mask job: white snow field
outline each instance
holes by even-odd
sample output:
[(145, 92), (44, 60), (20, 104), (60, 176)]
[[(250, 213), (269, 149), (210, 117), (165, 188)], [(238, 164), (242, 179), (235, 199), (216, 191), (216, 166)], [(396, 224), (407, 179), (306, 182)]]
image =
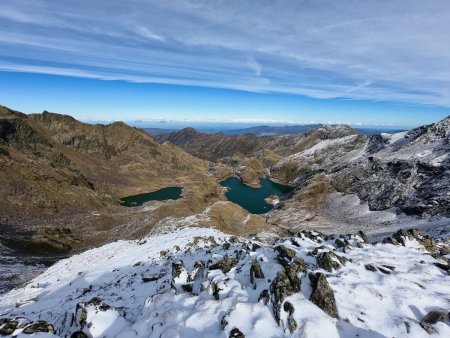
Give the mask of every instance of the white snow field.
[[(22, 288), (14, 290), (0, 297), (0, 329), (17, 337), (163, 337), (168, 338), (231, 337), (322, 337), (326, 338), (339, 337), (429, 337), (420, 322), (427, 313), (434, 310), (444, 312), (446, 317), (428, 327), (433, 337), (450, 337), (448, 311), (450, 307), (450, 277), (445, 270), (434, 265), (438, 261), (415, 239), (404, 237), (405, 246), (389, 244), (366, 244), (361, 235), (345, 236), (324, 236), (314, 232), (306, 232), (268, 244), (255, 239), (238, 239), (212, 229), (186, 227), (167, 234), (155, 235), (139, 241), (118, 241), (60, 261)], [(325, 287), (314, 286), (314, 273), (323, 273)], [(283, 281), (284, 269), (290, 278)], [(302, 269), (288, 270), (294, 265)], [(441, 262), (446, 263), (444, 253)], [(318, 297), (319, 302), (309, 300)], [(37, 331), (51, 331), (28, 334)]]

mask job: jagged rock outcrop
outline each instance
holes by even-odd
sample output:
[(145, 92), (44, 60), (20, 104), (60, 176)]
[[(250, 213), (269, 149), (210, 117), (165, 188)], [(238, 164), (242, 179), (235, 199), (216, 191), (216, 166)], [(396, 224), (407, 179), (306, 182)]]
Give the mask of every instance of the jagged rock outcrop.
[(343, 166), (333, 174), (333, 183), (338, 191), (357, 194), (361, 200), (367, 201), (371, 210), (383, 210), (394, 207), (399, 211), (408, 215), (427, 216), (450, 216), (450, 195), (448, 194), (450, 178), (450, 117), (436, 123), (416, 128), (410, 131), (391, 135), (387, 134), (372, 136), (366, 149), (366, 155), (354, 162)]
[(311, 301), (319, 307), (325, 312), (332, 317), (338, 318), (338, 313), (333, 291), (329, 285), (323, 273), (316, 273), (311, 280), (312, 292), (310, 298)]
[(218, 269), (222, 271), (223, 273), (227, 273), (228, 272), (237, 264), (238, 260), (234, 258), (225, 257), (225, 258), (214, 264), (210, 266), (209, 267), (210, 270), (216, 270)]
[(319, 254), (316, 258), (317, 266), (327, 271), (332, 272), (334, 268), (336, 270), (340, 268), (341, 266), (345, 264), (345, 258), (339, 255), (338, 255), (331, 251), (327, 251), (329, 252), (323, 252)]

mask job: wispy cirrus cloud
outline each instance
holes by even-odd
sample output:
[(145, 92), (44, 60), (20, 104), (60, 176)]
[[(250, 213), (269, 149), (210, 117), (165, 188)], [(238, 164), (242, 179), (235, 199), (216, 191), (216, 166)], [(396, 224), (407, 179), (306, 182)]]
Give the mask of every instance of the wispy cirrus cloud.
[(450, 106), (450, 45), (447, 40), (450, 29), (450, 2), (443, 0), (421, 1), (417, 0), (367, 1), (350, 0), (344, 1), (321, 0), (317, 1), (271, 1), (131, 0), (124, 2), (49, 0), (3, 0), (0, 9), (0, 70), (32, 72), (135, 82), (151, 82), (225, 88), (262, 92), (278, 92), (304, 95), (317, 98), (337, 98), (380, 100)]

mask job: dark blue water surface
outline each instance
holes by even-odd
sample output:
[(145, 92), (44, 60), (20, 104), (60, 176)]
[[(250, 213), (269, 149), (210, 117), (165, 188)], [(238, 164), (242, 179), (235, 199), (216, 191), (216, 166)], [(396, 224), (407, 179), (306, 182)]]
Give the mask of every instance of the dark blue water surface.
[(274, 207), (263, 200), (271, 195), (276, 195), (280, 197), (285, 194), (291, 191), (291, 187), (279, 184), (263, 178), (260, 180), (261, 188), (253, 188), (243, 184), (237, 177), (229, 177), (229, 178), (221, 182), (221, 186), (229, 188), (225, 195), (229, 201), (234, 202), (253, 214), (261, 214), (266, 213)]
[(140, 206), (145, 203), (152, 200), (162, 201), (171, 199), (174, 200), (181, 198), (182, 188), (180, 187), (167, 187), (156, 191), (125, 197), (120, 199), (120, 203), (124, 206), (129, 207), (133, 207)]

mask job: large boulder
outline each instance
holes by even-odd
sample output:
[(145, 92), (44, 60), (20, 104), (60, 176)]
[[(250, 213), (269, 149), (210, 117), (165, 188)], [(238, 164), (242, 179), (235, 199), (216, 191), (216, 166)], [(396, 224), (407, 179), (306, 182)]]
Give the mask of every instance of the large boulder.
[(311, 301), (320, 308), (326, 313), (332, 317), (336, 318), (338, 317), (338, 313), (333, 291), (325, 277), (323, 273), (316, 273), (312, 278), (311, 284), (312, 288), (312, 292), (310, 297), (310, 301)]
[(5, 318), (1, 318), (3, 319), (0, 319), (0, 335), (9, 335), (13, 334), (16, 329), (18, 325), (18, 321), (10, 319)]
[(275, 250), (278, 252), (279, 258), (290, 260), (291, 260), (296, 256), (295, 251), (282, 245), (280, 245), (275, 248)]
[(218, 262), (214, 264), (209, 267), (210, 270), (215, 270), (220, 269), (223, 273), (227, 273), (228, 272), (237, 264), (238, 260), (234, 258), (230, 258), (227, 256)]
[(284, 267), (287, 277), (288, 277), (292, 287), (295, 291), (295, 292), (299, 292), (301, 287), (301, 277), (298, 275), (306, 271), (306, 265), (303, 259), (301, 258), (296, 257), (291, 264), (288, 265)]
[(45, 321), (38, 321), (29, 325), (24, 328), (23, 333), (28, 334), (32, 334), (40, 332), (49, 333), (55, 333), (55, 330), (53, 325), (48, 323)]
[(264, 279), (264, 274), (258, 261), (257, 260), (253, 260), (250, 269), (250, 279), (252, 284), (256, 287), (256, 279)]
[(276, 278), (272, 282), (270, 286), (270, 291), (273, 308), (274, 315), (279, 325), (280, 322), (280, 310), (283, 302), (285, 298), (297, 292), (297, 289), (292, 286), (288, 276), (284, 270), (282, 270), (277, 273)]
[(337, 270), (338, 269), (343, 265), (345, 264), (345, 258), (335, 254), (335, 253), (330, 251), (328, 252), (323, 252), (316, 257), (317, 266), (327, 271), (332, 272), (333, 269)]

